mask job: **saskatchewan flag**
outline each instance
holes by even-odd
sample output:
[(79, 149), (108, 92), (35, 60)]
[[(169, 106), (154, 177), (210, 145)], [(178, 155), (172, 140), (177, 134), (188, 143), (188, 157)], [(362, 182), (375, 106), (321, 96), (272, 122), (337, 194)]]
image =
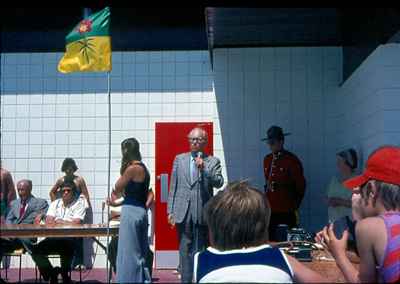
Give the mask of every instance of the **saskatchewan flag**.
[(110, 25), (110, 10), (108, 6), (104, 9), (91, 15), (87, 18), (81, 21), (66, 37), (66, 52), (58, 65), (58, 69), (61, 73), (96, 71), (111, 71), (111, 41), (109, 29)]

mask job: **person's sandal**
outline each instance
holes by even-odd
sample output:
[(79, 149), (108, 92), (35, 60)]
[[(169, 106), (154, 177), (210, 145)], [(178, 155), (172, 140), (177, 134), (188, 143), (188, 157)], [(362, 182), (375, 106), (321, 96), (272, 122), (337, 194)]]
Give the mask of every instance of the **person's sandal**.
[(81, 270), (82, 272), (86, 271), (86, 266), (82, 264), (79, 264), (75, 266), (74, 269), (76, 271), (77, 271)]

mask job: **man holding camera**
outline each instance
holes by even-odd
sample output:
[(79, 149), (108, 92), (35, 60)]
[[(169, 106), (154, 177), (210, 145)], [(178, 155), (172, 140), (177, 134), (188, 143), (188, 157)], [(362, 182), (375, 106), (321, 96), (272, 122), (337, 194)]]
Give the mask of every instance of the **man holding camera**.
[(270, 241), (277, 241), (276, 231), (279, 224), (286, 224), (290, 229), (298, 225), (297, 211), (304, 196), (306, 183), (303, 173), (303, 169), (301, 161), (292, 153), (284, 149), (284, 137), (290, 133), (283, 133), (282, 127), (272, 126), (267, 130), (267, 137), (261, 140), (267, 142), (271, 151), (264, 159), (264, 173), (266, 181), (265, 189), (267, 197), (271, 207), (271, 216), (269, 230)]

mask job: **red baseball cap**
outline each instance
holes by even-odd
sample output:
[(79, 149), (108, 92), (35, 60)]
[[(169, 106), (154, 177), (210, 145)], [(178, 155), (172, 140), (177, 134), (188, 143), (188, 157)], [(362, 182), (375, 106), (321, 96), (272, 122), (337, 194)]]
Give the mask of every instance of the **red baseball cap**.
[(392, 146), (383, 146), (374, 151), (368, 158), (364, 172), (360, 175), (347, 180), (343, 182), (344, 186), (351, 190), (364, 184), (371, 179), (380, 181), (391, 184), (400, 185), (400, 147)]

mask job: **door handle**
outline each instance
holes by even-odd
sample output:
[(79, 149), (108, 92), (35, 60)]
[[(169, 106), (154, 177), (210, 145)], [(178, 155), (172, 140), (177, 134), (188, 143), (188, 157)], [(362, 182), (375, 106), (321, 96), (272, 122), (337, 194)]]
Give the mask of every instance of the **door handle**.
[(161, 203), (167, 203), (168, 199), (168, 174), (162, 174), (159, 176), (158, 177), (160, 180), (161, 193), (160, 198)]

